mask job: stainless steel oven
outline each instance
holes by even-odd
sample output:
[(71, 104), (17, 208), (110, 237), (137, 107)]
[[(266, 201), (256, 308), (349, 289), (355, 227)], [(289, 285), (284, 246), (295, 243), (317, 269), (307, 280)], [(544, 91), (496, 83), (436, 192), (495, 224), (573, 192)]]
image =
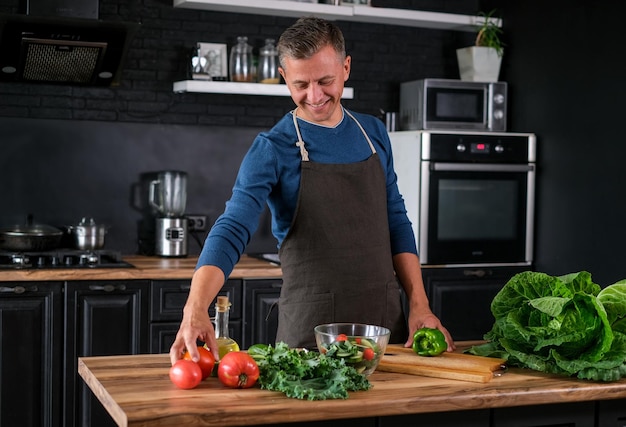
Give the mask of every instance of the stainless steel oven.
[(465, 266), (532, 265), (533, 256), (536, 138), (534, 134), (521, 133), (425, 131), (391, 132), (392, 147), (399, 188), (405, 200), (408, 214), (416, 236), (421, 263), (426, 265)]

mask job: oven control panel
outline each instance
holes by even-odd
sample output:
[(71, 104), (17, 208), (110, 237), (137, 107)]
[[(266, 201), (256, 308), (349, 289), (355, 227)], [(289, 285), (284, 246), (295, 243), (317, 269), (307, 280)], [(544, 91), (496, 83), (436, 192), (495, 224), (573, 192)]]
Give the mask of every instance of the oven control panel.
[(527, 163), (535, 161), (535, 138), (533, 134), (470, 134), (448, 133), (423, 133), (422, 138), (422, 160), (427, 160), (443, 162), (468, 162), (491, 163)]

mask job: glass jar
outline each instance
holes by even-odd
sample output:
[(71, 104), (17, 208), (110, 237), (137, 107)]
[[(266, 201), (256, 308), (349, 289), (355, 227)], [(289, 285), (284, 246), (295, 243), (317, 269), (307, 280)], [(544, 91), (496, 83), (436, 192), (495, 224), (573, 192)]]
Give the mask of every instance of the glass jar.
[(231, 48), (230, 63), (230, 80), (234, 82), (254, 82), (254, 68), (252, 47), (247, 42), (248, 38), (244, 36), (239, 36), (237, 39), (237, 44)]
[(259, 58), (258, 81), (260, 83), (278, 84), (280, 80), (280, 75), (278, 69), (279, 62), (278, 59), (278, 53), (274, 39), (269, 38), (265, 40), (265, 45), (260, 50)]

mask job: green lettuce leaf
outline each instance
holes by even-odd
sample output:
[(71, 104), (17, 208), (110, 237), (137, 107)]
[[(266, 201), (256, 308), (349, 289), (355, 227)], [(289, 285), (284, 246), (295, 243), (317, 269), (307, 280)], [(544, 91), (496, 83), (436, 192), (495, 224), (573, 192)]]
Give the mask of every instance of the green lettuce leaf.
[(610, 322), (612, 323), (623, 320), (626, 316), (626, 280), (622, 280), (600, 291), (598, 295), (598, 299), (605, 309), (607, 313)]
[(492, 301), (491, 310), (495, 320), (492, 329), (484, 335), (487, 344), (472, 347), (468, 352), (479, 355), (504, 358), (513, 366), (519, 366), (544, 372), (568, 375), (586, 379), (613, 381), (626, 375), (626, 279), (603, 289), (592, 281), (590, 273), (583, 271), (556, 277), (544, 273), (527, 271), (516, 275), (510, 279)]
[(327, 357), (315, 351), (302, 351), (290, 348), (283, 342), (279, 342), (274, 346), (257, 346), (253, 356), (259, 367), (260, 374), (259, 381), (261, 388), (284, 393), (287, 397), (306, 400), (347, 399), (349, 391), (367, 390), (371, 388), (371, 384), (366, 377), (358, 373), (353, 367), (345, 365), (342, 359)]

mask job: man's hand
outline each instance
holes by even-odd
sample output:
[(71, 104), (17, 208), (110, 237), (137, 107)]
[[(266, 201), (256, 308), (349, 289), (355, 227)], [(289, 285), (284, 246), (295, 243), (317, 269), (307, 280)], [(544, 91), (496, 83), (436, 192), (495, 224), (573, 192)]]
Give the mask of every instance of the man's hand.
[(214, 328), (206, 309), (193, 310), (186, 307), (184, 311), (184, 316), (175, 340), (170, 349), (169, 355), (172, 365), (178, 360), (182, 358), (185, 350), (188, 350), (193, 360), (197, 362), (199, 359), (199, 354), (197, 348), (197, 340), (204, 342), (213, 354), (216, 360), (219, 360), (218, 350)]
[(422, 328), (436, 328), (443, 332), (448, 345), (447, 352), (455, 351), (456, 347), (452, 337), (446, 328), (442, 324), (438, 318), (429, 309), (423, 311), (415, 310), (411, 310), (408, 323), (409, 329), (409, 335), (404, 347), (412, 347), (413, 341), (413, 337), (416, 331)]

